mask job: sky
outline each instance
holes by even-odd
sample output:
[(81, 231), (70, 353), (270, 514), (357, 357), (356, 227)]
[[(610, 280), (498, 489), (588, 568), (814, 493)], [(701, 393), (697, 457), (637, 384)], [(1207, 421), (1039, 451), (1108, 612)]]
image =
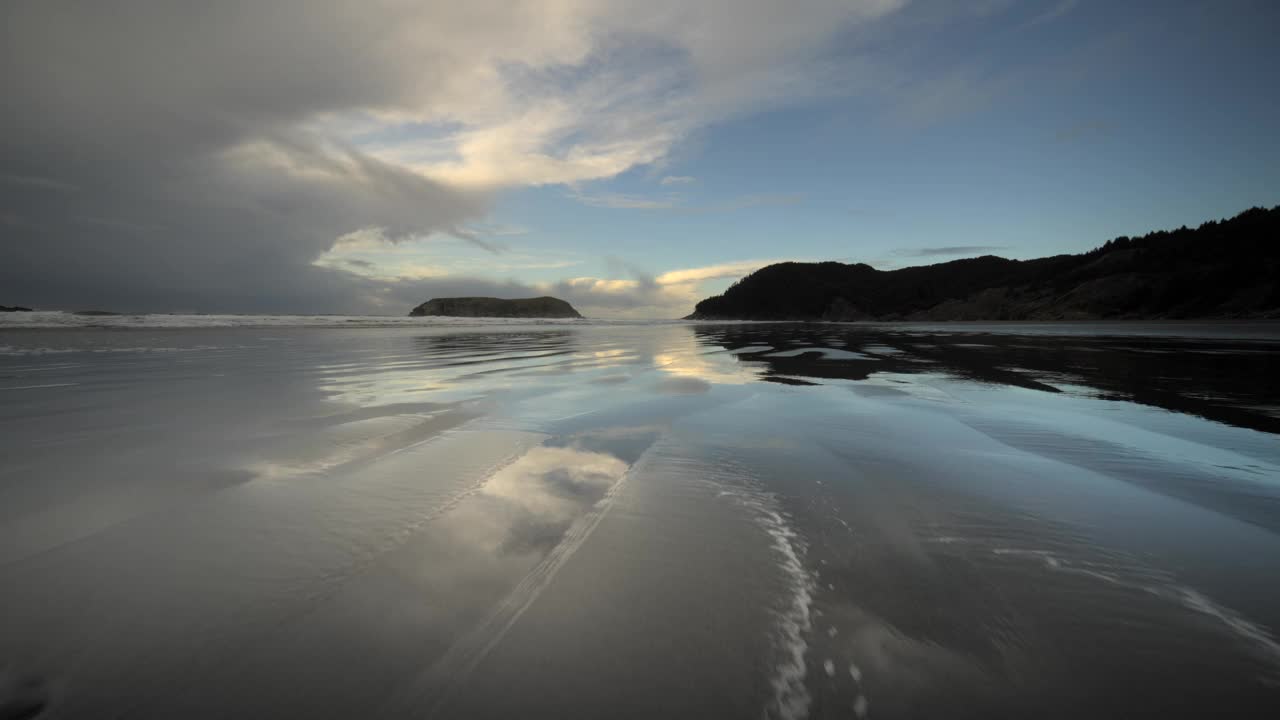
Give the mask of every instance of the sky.
[(270, 0), (211, 3), (193, 0), (8, 0), (0, 15), (0, 302), (45, 308), (175, 312), (402, 314), (430, 297), (555, 295), (596, 317), (676, 318), (754, 269), (782, 260), (864, 262), (884, 270), (984, 254), (1023, 258), (1088, 250), (1112, 238), (1228, 217), (1248, 207), (1280, 205), (1279, 3), (1269, 0), (473, 0)]

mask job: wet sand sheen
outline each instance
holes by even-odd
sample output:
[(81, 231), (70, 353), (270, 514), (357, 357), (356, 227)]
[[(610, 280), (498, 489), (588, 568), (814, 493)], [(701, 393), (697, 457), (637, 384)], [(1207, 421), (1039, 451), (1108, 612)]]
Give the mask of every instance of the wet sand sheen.
[(1280, 708), (1280, 582), (1280, 453), (1273, 426), (1280, 390), (1268, 372), (1280, 333), (1182, 338), (1139, 326), (1127, 334), (874, 326), (656, 326), (545, 327), (11, 331), (0, 336), (0, 383), (8, 392), (0, 480), (0, 659), (6, 678), (32, 678), (5, 709), (36, 698), (46, 717), (569, 717), (1122, 717), (1144, 712), (1214, 713), (1225, 699)]

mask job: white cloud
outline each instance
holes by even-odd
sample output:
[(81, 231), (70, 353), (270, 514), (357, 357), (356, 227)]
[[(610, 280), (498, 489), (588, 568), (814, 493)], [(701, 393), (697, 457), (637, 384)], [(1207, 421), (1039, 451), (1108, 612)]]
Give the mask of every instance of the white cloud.
[(664, 186), (688, 184), (696, 182), (696, 178), (689, 176), (666, 176), (661, 179), (660, 184)]
[(653, 277), (646, 276), (631, 268), (633, 279), (608, 279), (592, 277), (579, 277), (536, 286), (540, 291), (566, 299), (586, 315), (600, 317), (681, 317), (692, 311), (694, 305), (709, 294), (704, 285), (707, 281), (734, 279), (744, 276), (764, 266), (782, 260), (744, 260), (669, 271)]
[(657, 276), (656, 280), (659, 285), (674, 285), (713, 279), (734, 278), (745, 276), (764, 266), (781, 261), (777, 260), (745, 260), (700, 267), (670, 271)]
[[(410, 92), (391, 105), (358, 107), (359, 112), (325, 119), (326, 126), (386, 160), (414, 168), (433, 179), (470, 187), (564, 184), (610, 178), (632, 168), (661, 161), (690, 132), (738, 113), (782, 104), (799, 97), (840, 91), (823, 76), (821, 57), (842, 32), (897, 10), (907, 0), (806, 0), (785, 4), (770, 0), (561, 0), (511, 3), (504, 0), (474, 0), (463, 6), (427, 4), (417, 13), (399, 5), (398, 28), (388, 37), (389, 51), (405, 66), (438, 68), (429, 81), (412, 81)], [(662, 184), (681, 184), (693, 178), (672, 176)]]

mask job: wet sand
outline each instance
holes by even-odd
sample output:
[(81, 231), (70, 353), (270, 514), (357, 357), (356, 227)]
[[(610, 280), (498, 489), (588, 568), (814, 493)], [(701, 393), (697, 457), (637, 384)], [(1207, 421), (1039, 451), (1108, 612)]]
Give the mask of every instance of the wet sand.
[(515, 325), (334, 328), (249, 327), (0, 329), (0, 718), (453, 717), (815, 718), (1275, 716), (1280, 701), (1280, 326), (1160, 324), (1086, 325)]

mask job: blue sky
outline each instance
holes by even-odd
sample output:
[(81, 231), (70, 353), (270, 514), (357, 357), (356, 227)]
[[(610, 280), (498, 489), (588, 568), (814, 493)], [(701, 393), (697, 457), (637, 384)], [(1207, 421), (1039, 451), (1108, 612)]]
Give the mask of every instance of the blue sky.
[[(347, 311), (396, 312), (407, 299), (450, 291), (507, 296), (550, 291), (603, 316), (673, 316), (767, 261), (835, 259), (892, 268), (988, 253), (1017, 258), (1086, 250), (1112, 237), (1230, 216), (1248, 207), (1280, 203), (1280, 91), (1276, 90), (1280, 4), (1264, 1), (943, 0), (661, 1), (562, 0), (526, 3), (476, 2), (469, 15), (429, 1), (411, 13), (345, 16), (348, 5), (329, 0), (334, 21), (280, 51), (270, 33), (270, 18), (229, 15), (220, 31), (271, 49), (254, 72), (222, 75), (208, 58), (226, 44), (212, 41), (195, 78), (148, 77), (137, 93), (180, 116), (271, 118), (270, 127), (239, 123), (188, 152), (191, 166), (165, 172), (194, 175), (212, 161), (255, 196), (221, 206), (269, 205), (276, 226), (248, 226), (248, 236), (268, 238), (247, 251), (280, 266), (274, 275), (315, 273), (308, 286), (331, 288), (318, 297), (286, 290), (260, 297), (263, 309), (324, 302)], [(18, 193), (87, 197), (90, 183), (11, 152), (0, 186), (10, 229), (40, 225)], [(199, 308), (218, 304), (216, 282), (203, 295), (159, 286), (144, 262), (133, 285), (137, 303)], [(99, 229), (182, 227), (197, 195), (177, 187), (166, 224), (136, 217), (85, 215)], [(327, 215), (296, 200), (335, 192)], [(363, 26), (386, 47), (342, 43)], [(99, 84), (92, 67), (79, 65), (59, 73)], [(378, 163), (391, 186), (370, 185), (368, 163)], [(151, 47), (143, 40), (140, 63), (180, 48)], [(332, 63), (329, 74), (301, 75), (306, 62)], [(156, 248), (157, 242), (121, 236), (118, 246)], [(71, 295), (94, 286), (90, 270)], [(193, 86), (198, 101), (180, 94), (181, 82)], [(77, 92), (57, 87), (59, 104)], [(229, 242), (210, 237), (202, 252)]]

